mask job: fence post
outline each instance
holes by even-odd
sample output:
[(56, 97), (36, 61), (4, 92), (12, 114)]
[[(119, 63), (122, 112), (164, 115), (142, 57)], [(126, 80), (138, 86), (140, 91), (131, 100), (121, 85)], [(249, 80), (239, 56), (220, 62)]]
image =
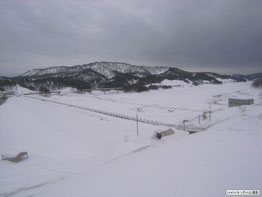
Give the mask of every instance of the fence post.
[(138, 114), (136, 114), (136, 118), (137, 128), (137, 136), (139, 136), (138, 125)]

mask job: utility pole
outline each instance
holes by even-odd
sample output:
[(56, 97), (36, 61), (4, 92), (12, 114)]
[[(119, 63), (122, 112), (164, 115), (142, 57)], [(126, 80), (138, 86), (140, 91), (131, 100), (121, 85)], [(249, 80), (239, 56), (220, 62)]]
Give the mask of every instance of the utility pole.
[(200, 123), (200, 114), (199, 116), (199, 125)]
[(211, 104), (210, 102), (209, 111), (209, 123), (211, 120)]
[(137, 136), (139, 136), (138, 123), (138, 114), (136, 114), (136, 118), (137, 126)]
[(184, 128), (184, 132), (185, 130), (185, 123), (189, 120), (183, 120)]

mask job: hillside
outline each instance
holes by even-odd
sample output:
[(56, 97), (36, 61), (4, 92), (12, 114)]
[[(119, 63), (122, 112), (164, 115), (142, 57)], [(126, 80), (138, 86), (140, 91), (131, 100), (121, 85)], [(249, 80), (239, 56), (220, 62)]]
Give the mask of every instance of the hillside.
[(147, 84), (158, 83), (166, 79), (171, 80), (181, 80), (186, 82), (190, 82), (196, 85), (204, 83), (221, 84), (221, 79), (231, 79), (235, 81), (245, 81), (245, 78), (235, 77), (227, 75), (222, 75), (214, 73), (202, 72), (197, 73), (184, 71), (180, 69), (172, 67), (156, 67), (138, 66), (125, 63), (113, 62), (95, 62), (89, 64), (79, 65), (68, 67), (64, 66), (58, 67), (52, 67), (41, 69), (36, 69), (30, 70), (19, 76), (13, 78), (9, 78), (1, 81), (0, 86), (3, 86), (8, 83), (8, 80), (14, 83), (33, 90), (37, 90), (42, 86), (52, 89), (60, 89), (64, 87), (72, 87), (81, 90), (85, 89), (104, 88), (123, 88), (128, 91), (146, 90), (150, 87), (146, 87)]

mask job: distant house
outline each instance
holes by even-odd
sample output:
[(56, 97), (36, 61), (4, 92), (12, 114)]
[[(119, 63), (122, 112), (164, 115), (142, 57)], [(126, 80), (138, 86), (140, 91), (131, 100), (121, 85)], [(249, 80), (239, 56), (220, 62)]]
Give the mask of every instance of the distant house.
[(4, 96), (4, 94), (1, 90), (0, 92), (0, 98), (1, 100)]
[(7, 98), (5, 92), (1, 91), (0, 92), (0, 105), (4, 103), (5, 102)]
[(160, 139), (163, 137), (174, 134), (175, 133), (173, 129), (169, 128), (170, 129), (160, 132), (156, 132), (156, 136), (159, 140)]
[(254, 104), (254, 99), (237, 99), (229, 98), (228, 103), (228, 107), (231, 107), (245, 105), (250, 105)]

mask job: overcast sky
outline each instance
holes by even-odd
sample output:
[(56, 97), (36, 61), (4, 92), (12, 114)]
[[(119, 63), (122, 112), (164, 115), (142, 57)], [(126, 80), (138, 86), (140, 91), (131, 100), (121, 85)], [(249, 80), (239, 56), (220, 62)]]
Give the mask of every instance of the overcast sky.
[(159, 66), (171, 66), (191, 71), (212, 71), (222, 73), (249, 73), (262, 72), (262, 0), (0, 0), (0, 75), (11, 76), (20, 74), (30, 69), (54, 66), (68, 66), (88, 63), (96, 61), (119, 61), (138, 65)]

